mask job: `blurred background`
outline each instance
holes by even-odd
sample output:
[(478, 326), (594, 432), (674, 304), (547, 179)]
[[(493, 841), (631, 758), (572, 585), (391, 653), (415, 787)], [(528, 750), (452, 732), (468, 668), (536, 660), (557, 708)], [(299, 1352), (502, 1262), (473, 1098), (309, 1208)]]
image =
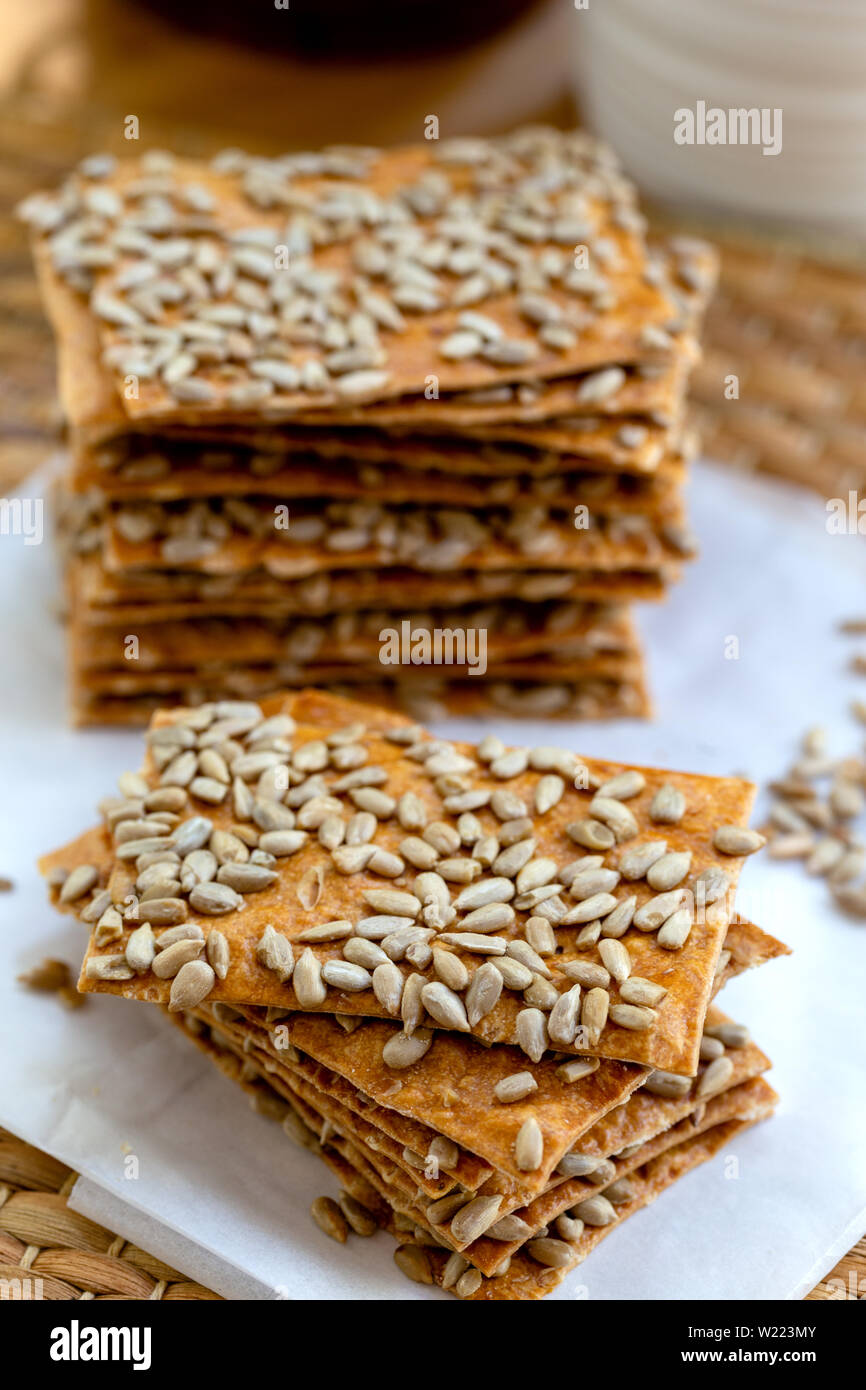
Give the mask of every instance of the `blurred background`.
[[(708, 322), (705, 359), (692, 389), (707, 451), (739, 468), (766, 468), (832, 497), (866, 489), (866, 281), (859, 242), (866, 208), (866, 87), (866, 4), (861, 0), (655, 0), (440, 0), (433, 7), (418, 0), (91, 0), (0, 0), (0, 492), (7, 491), (44, 459), (56, 437), (52, 353), (14, 204), (36, 188), (55, 185), (80, 156), (97, 150), (128, 151), (123, 119), (138, 117), (141, 149), (159, 147), (206, 156), (230, 144), (265, 153), (337, 143), (388, 144), (422, 137), (426, 117), (436, 115), (442, 135), (502, 132), (523, 122), (587, 123), (613, 144), (661, 223), (708, 234), (723, 246), (722, 284)], [(697, 104), (778, 108), (784, 115), (782, 150), (767, 158), (759, 147), (678, 146), (673, 139), (673, 112)], [(739, 409), (730, 410), (723, 383), (732, 372), (739, 378)]]

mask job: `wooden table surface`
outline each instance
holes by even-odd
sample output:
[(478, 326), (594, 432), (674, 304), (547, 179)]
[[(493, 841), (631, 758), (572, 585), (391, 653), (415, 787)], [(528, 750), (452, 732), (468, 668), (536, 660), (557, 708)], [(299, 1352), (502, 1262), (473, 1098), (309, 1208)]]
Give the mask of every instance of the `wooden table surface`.
[[(270, 153), (346, 139), (383, 144), (419, 137), (426, 114), (437, 113), (443, 133), (491, 133), (529, 119), (568, 125), (575, 117), (568, 84), (567, 36), (562, 33), (564, 6), (542, 4), (503, 35), (473, 46), (467, 53), (392, 64), (311, 63), (282, 55), (244, 51), (211, 39), (180, 34), (133, 5), (103, 0), (44, 0), (26, 7), (17, 0), (0, 0), (0, 29), (4, 39), (0, 62), (0, 496), (10, 491), (45, 460), (60, 439), (61, 423), (55, 398), (53, 347), (39, 304), (23, 232), (12, 217), (15, 203), (37, 188), (55, 186), (78, 159), (94, 150), (129, 151), (122, 134), (125, 115), (139, 115), (143, 145), (205, 156), (233, 143)], [(807, 1296), (816, 1300), (866, 1297), (866, 1238)]]

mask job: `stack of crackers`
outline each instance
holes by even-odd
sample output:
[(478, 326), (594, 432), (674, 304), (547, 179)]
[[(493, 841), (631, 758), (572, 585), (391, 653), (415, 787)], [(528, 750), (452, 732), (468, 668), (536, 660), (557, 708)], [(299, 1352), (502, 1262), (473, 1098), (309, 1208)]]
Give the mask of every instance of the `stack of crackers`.
[(512, 714), (596, 717), (647, 712), (642, 656), (627, 604), (660, 597), (692, 549), (680, 494), (687, 455), (682, 403), (716, 262), (705, 243), (681, 238), (650, 248), (632, 190), (609, 153), (584, 134), (529, 128), (502, 139), (434, 141), (387, 151), (344, 147), (268, 160), (226, 150), (207, 165), (154, 152), (135, 159), (87, 158), (56, 194), (31, 196), (20, 209), (31, 228), (41, 288), (58, 344), (60, 390), (71, 458), (62, 484), (61, 529), (65, 544), (73, 711), (77, 722), (143, 722), (160, 704), (259, 696), (312, 683), (371, 698), (403, 700), (419, 716), (496, 709)]
[(154, 1003), (297, 1142), (322, 1157), (343, 1190), (314, 1204), (315, 1219), (336, 1240), (386, 1227), (397, 1240), (396, 1262), (410, 1277), (474, 1300), (541, 1298), (619, 1224), (770, 1111), (778, 1098), (763, 1078), (769, 1059), (712, 1001), (727, 979), (788, 949), (734, 913), (733, 898), (743, 862), (764, 840), (745, 826), (755, 788), (748, 782), (581, 759), (561, 747), (507, 748), (493, 732), (477, 746), (438, 740), (399, 714), (310, 689), (264, 703), (218, 702), (160, 712), (149, 727), (144, 764), (101, 803), (103, 823), (42, 863), (56, 903), (88, 924), (90, 934), (79, 989)]

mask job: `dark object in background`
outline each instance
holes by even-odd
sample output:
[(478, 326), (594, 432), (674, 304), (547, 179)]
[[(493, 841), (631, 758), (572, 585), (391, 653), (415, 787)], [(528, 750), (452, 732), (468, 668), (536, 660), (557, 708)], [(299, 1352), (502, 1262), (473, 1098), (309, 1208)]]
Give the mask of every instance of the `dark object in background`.
[(143, 7), (159, 13), (166, 20), (203, 35), (261, 47), (331, 57), (366, 55), (429, 54), (463, 48), (507, 27), (516, 18), (536, 5), (539, 0), (439, 0), (432, 6), (424, 0), (381, 0), (377, 3), (365, 3), (361, 0), (288, 0), (289, 9), (277, 9), (273, 0), (180, 0), (136, 0)]

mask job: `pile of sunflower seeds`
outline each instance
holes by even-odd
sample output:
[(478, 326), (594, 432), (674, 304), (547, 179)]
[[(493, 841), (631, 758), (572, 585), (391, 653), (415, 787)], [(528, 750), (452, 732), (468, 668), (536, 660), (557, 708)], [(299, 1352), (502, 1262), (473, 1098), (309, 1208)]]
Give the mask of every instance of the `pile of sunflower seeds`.
[[(828, 755), (826, 729), (813, 725), (802, 737), (799, 758), (779, 777), (768, 785), (773, 797), (765, 832), (769, 840), (768, 857), (777, 860), (801, 860), (808, 874), (824, 878), (837, 905), (854, 918), (866, 918), (866, 844), (856, 825), (866, 806), (866, 759), (856, 753), (840, 758)], [(852, 716), (861, 724), (866, 724), (866, 704), (856, 700), (851, 707)]]

